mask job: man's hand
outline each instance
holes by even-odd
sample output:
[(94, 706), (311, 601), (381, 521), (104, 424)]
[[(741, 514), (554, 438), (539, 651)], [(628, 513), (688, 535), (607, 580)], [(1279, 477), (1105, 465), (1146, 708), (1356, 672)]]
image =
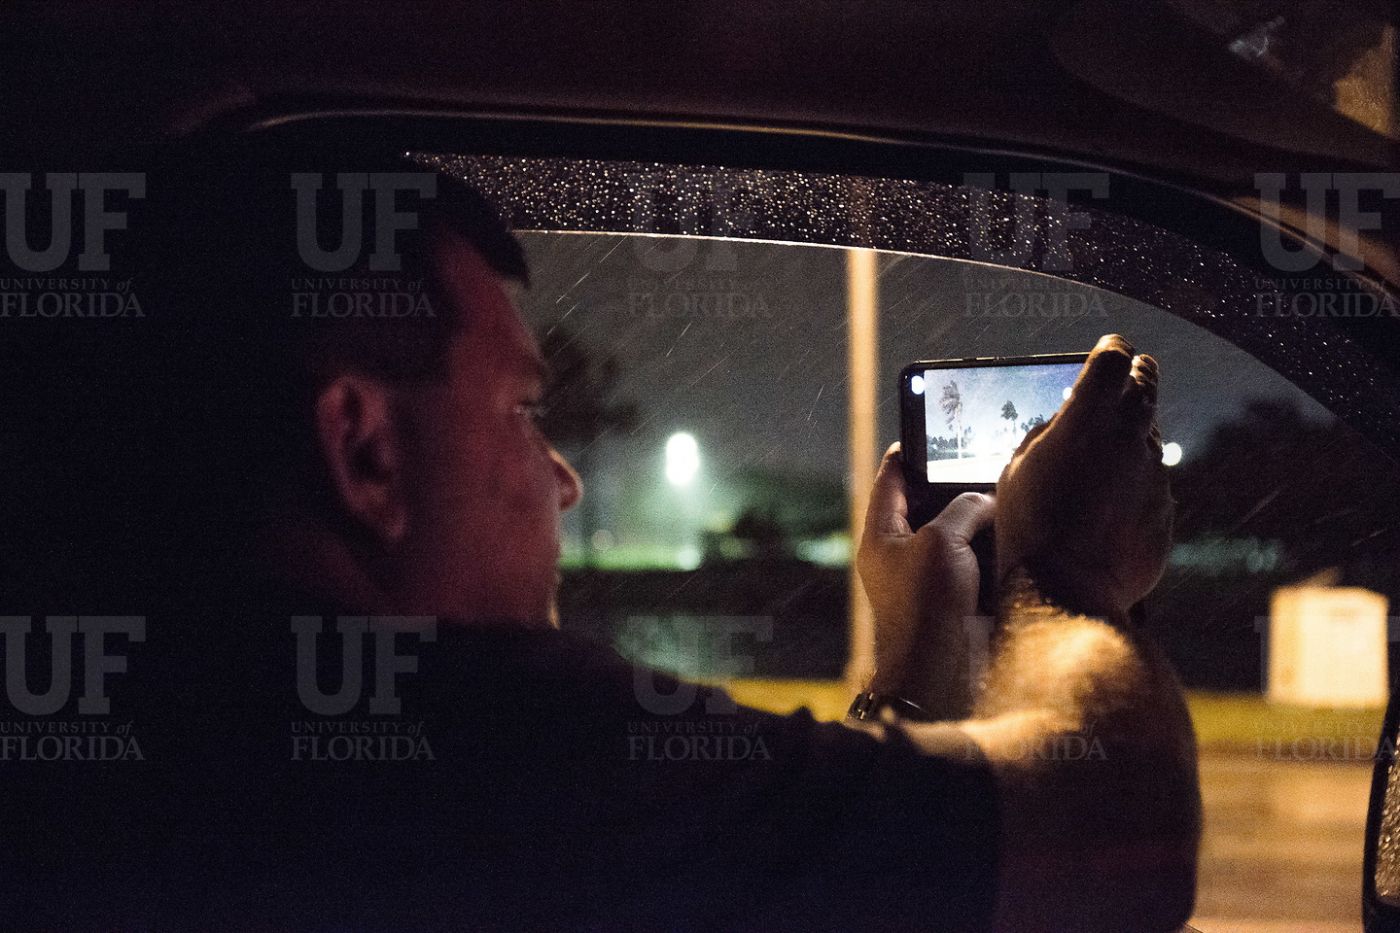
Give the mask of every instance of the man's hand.
[[(1121, 624), (1128, 608), (1154, 585), (1163, 568), (1171, 527), (1171, 506), (1155, 423), (1157, 364), (1114, 335), (1098, 343), (1068, 400), (1048, 425), (1031, 433), (1003, 474), (997, 490), (996, 525), (999, 574), (1024, 569), (1031, 585), (1005, 593), (991, 662), (977, 692), (973, 714), (959, 722), (905, 723), (902, 732), (932, 756), (966, 756), (968, 740), (994, 771), (999, 819), (997, 901), (991, 929), (1011, 933), (1069, 930), (1086, 933), (1177, 930), (1193, 910), (1201, 811), (1194, 738), (1184, 696), (1162, 654), (1143, 633)], [(966, 543), (986, 517), (959, 523), (955, 514), (982, 512), (969, 497), (944, 510), (922, 546), (902, 519), (903, 489), (890, 456), (875, 491), (858, 565), (877, 609), (877, 634), (891, 638), (891, 621), (926, 618), (924, 610), (956, 616), (971, 609), (977, 574)], [(1071, 741), (1098, 754), (1059, 754)], [(917, 600), (935, 586), (939, 595), (926, 603)]]
[(1018, 569), (1025, 570), (1042, 592), (1073, 612), (1118, 618), (1152, 589), (1162, 573), (1171, 538), (1172, 504), (1156, 418), (1158, 366), (1150, 356), (1138, 355), (1124, 338), (1110, 334), (1099, 341), (1078, 377), (1071, 397), (1048, 423), (1030, 431), (998, 483), (997, 555), (1000, 576)]
[(908, 503), (898, 443), (887, 450), (874, 484), (857, 559), (857, 569), (871, 603), (875, 621), (876, 676), (871, 689), (897, 694), (925, 706), (944, 706), (934, 695), (953, 685), (938, 685), (939, 664), (958, 675), (957, 652), (966, 651), (963, 621), (976, 613), (979, 578), (978, 564), (969, 544), (974, 535), (993, 521), (993, 498), (977, 493), (961, 494), (931, 522), (914, 532), (908, 521)]

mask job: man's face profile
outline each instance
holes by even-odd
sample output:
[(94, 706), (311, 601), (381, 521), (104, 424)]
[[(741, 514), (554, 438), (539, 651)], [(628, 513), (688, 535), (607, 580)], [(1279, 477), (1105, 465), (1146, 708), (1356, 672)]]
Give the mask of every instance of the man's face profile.
[[(328, 431), (326, 424), (375, 419), (368, 410), (376, 392), (364, 393), (370, 401), (348, 405), (334, 398), (340, 379), (322, 392), (317, 402), (322, 446), (343, 506), (375, 530), (388, 547), (386, 564), (394, 569), (397, 608), (459, 619), (553, 623), (558, 574), (561, 513), (580, 501), (579, 477), (539, 430), (536, 420), (545, 385), (545, 363), (511, 296), (507, 283), (459, 233), (435, 224), (428, 255), (440, 282), (440, 301), (451, 305), (436, 312), (459, 314), (461, 323), (447, 348), (445, 378), (388, 393), (379, 428), (363, 427), (364, 443), (344, 444), (333, 438), (358, 429)], [(365, 481), (376, 472), (361, 465), (376, 462), (383, 481)]]
[(458, 233), (440, 226), (432, 241), (431, 258), (441, 277), (444, 296), (466, 320), (449, 350), (446, 382), (423, 395), (415, 420), (419, 429), (420, 475), (411, 487), (414, 501), (411, 513), (422, 531), (417, 559), (441, 571), (432, 588), (446, 596), (451, 610), (479, 618), (493, 617), (535, 622), (551, 619), (558, 575), (560, 515), (580, 501), (581, 485), (575, 472), (544, 436), (537, 425), (538, 408), (545, 388), (545, 363), (502, 279)]

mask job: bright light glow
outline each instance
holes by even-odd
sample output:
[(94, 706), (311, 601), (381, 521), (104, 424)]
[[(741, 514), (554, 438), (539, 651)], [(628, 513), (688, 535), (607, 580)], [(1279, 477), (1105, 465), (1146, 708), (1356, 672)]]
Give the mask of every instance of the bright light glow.
[(678, 568), (687, 571), (694, 570), (699, 567), (702, 559), (702, 554), (699, 547), (694, 544), (687, 544), (678, 549), (676, 561)]
[(700, 462), (698, 443), (691, 434), (684, 432), (674, 433), (667, 441), (665, 448), (665, 477), (674, 487), (687, 487), (694, 479), (699, 470)]
[(1062, 399), (1066, 401), (1070, 399), (1072, 395), (1072, 386), (1066, 386), (1062, 391)]
[(910, 377), (910, 389), (912, 394), (917, 396), (923, 394), (925, 390), (925, 380), (923, 376), (915, 374)]
[(1173, 466), (1179, 463), (1183, 455), (1183, 451), (1180, 445), (1174, 442), (1163, 444), (1162, 455), (1162, 461), (1165, 466)]

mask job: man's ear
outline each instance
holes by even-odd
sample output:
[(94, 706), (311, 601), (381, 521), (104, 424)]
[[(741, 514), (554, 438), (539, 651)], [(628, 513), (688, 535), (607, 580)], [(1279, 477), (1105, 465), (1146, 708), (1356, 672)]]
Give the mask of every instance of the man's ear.
[(408, 514), (402, 472), (404, 435), (396, 418), (390, 388), (381, 381), (353, 374), (342, 374), (318, 392), (315, 403), (315, 423), (319, 448), (339, 506), (387, 547), (401, 541), (407, 532)]

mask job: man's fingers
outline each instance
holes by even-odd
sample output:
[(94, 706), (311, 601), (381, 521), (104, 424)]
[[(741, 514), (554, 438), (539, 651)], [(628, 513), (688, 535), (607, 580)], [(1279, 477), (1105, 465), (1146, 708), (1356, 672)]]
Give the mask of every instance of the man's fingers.
[(1077, 421), (1113, 408), (1121, 397), (1125, 380), (1131, 370), (1134, 358), (1133, 348), (1124, 337), (1111, 333), (1101, 338), (1092, 351), (1077, 379), (1071, 396), (1062, 409), (1068, 419)]
[(1132, 373), (1133, 379), (1143, 386), (1151, 401), (1155, 404), (1157, 400), (1160, 368), (1155, 358), (1148, 354), (1141, 354), (1134, 358)]
[(1129, 379), (1125, 380), (1120, 410), (1128, 429), (1140, 437), (1148, 437), (1156, 421), (1156, 408), (1158, 384), (1158, 368), (1155, 360), (1146, 354), (1134, 357)]
[(897, 441), (887, 449), (874, 482), (866, 515), (864, 534), (910, 534), (911, 530), (908, 520), (908, 503), (899, 445)]
[(1018, 446), (1016, 452), (1019, 453), (1027, 449), (1036, 437), (1045, 432), (1055, 420), (1056, 415), (1053, 415), (1049, 421), (1044, 421), (1030, 428)]
[(958, 543), (968, 543), (980, 531), (990, 526), (993, 520), (995, 501), (993, 496), (975, 492), (965, 492), (955, 497), (929, 525), (936, 527), (952, 541)]

